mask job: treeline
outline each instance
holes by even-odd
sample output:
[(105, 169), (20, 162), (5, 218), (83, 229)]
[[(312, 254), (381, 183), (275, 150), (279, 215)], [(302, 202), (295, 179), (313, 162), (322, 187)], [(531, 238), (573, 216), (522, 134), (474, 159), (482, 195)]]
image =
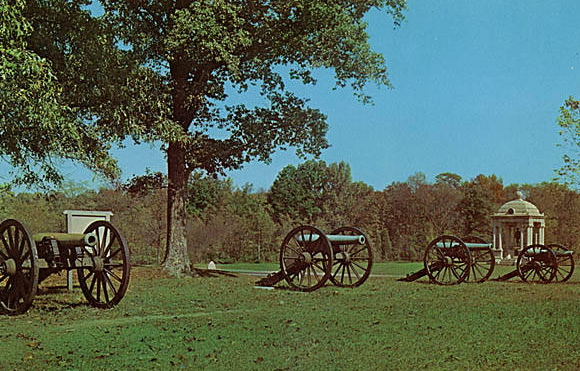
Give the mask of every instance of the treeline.
[[(192, 176), (188, 188), (188, 242), (190, 257), (193, 262), (221, 261), (277, 261), (281, 240), (294, 227), (301, 224), (313, 224), (329, 234), (335, 228), (346, 225), (360, 227), (371, 239), (377, 260), (420, 260), (426, 245), (431, 239), (443, 233), (461, 236), (477, 235), (491, 242), (491, 216), (503, 203), (516, 198), (518, 189), (546, 215), (546, 242), (561, 243), (575, 250), (580, 240), (580, 194), (564, 185), (553, 183), (503, 185), (502, 179), (492, 175), (480, 175), (470, 180), (463, 180), (458, 174), (441, 173), (430, 183), (422, 173), (416, 173), (403, 182), (394, 182), (379, 192), (363, 182), (353, 182), (349, 165), (343, 162), (328, 165), (322, 161), (308, 161), (298, 166), (287, 166), (279, 173), (269, 191), (255, 191), (250, 184), (238, 188), (229, 180), (219, 180), (197, 173)], [(6, 186), (0, 190), (0, 217), (20, 219), (32, 232), (65, 231), (64, 210), (72, 209), (113, 211), (112, 221), (124, 234), (131, 250), (133, 261), (137, 263), (153, 263), (161, 261), (165, 253), (166, 221), (166, 179), (161, 173), (147, 173), (115, 187), (94, 190), (74, 184), (65, 184), (60, 190), (49, 193), (14, 193)]]

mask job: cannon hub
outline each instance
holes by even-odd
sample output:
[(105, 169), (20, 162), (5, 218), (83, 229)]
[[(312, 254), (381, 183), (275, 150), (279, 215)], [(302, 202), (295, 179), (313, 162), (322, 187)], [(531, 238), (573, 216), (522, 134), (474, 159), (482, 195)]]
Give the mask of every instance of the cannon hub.
[(12, 276), (16, 274), (17, 270), (17, 268), (15, 260), (11, 258), (7, 260), (3, 261), (0, 265), (0, 274), (5, 274), (9, 276)]

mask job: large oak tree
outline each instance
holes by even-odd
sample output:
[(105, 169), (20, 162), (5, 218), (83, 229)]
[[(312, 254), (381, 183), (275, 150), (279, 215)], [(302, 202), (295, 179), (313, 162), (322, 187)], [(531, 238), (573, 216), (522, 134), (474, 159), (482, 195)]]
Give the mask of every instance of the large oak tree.
[[(38, 54), (51, 61), (69, 103), (84, 120), (106, 140), (119, 143), (131, 136), (136, 142), (161, 142), (168, 161), (168, 253), (164, 267), (177, 275), (189, 271), (186, 238), (186, 192), (189, 175), (195, 170), (217, 173), (241, 167), (245, 163), (255, 159), (268, 162), (273, 151), (291, 147), (300, 155), (317, 155), (328, 146), (325, 136), (327, 129), (326, 117), (319, 110), (309, 107), (307, 100), (296, 95), (288, 88), (291, 79), (309, 85), (316, 82), (312, 72), (317, 69), (326, 69), (333, 72), (337, 87), (349, 86), (363, 103), (369, 100), (363, 89), (370, 82), (389, 86), (384, 58), (370, 48), (364, 17), (371, 9), (382, 9), (397, 25), (402, 19), (406, 0), (166, 0), (101, 0), (104, 14), (96, 16), (76, 1), (60, 0), (37, 0), (29, 2), (27, 17), (32, 19), (35, 32), (30, 42)], [(255, 104), (243, 104), (245, 92)]]

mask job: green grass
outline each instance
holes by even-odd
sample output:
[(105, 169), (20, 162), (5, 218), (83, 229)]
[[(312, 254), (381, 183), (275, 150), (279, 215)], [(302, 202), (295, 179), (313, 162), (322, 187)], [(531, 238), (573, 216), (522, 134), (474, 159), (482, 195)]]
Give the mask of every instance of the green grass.
[[(520, 283), (517, 279), (507, 283), (491, 282), (444, 287), (430, 284), (425, 280), (411, 283), (398, 282), (389, 277), (372, 278), (356, 290), (327, 286), (313, 293), (299, 293), (283, 289), (267, 290), (253, 288), (256, 277), (168, 278), (153, 268), (137, 268), (127, 294), (118, 306), (110, 310), (99, 310), (89, 307), (79, 291), (42, 293), (36, 297), (33, 308), (24, 315), (16, 317), (0, 317), (0, 370), (363, 370), (580, 370), (580, 281), (577, 274), (569, 283), (544, 285)], [(406, 272), (409, 263), (376, 264), (377, 272)]]

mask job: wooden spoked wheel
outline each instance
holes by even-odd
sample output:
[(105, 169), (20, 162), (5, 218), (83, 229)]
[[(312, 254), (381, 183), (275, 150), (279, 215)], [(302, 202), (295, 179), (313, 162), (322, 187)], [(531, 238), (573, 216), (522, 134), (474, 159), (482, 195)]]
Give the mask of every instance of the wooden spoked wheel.
[(31, 235), (23, 224), (13, 219), (8, 219), (0, 224), (0, 313), (11, 315), (21, 314), (27, 311), (31, 305), (37, 290), (39, 270), (38, 265), (38, 257), (35, 243)]
[(558, 244), (550, 244), (546, 246), (551, 249), (555, 254), (557, 263), (557, 267), (554, 278), (554, 282), (565, 282), (569, 280), (573, 274), (575, 265), (573, 256), (572, 252), (568, 250), (565, 246)]
[(284, 274), (284, 278), (291, 288), (296, 290), (308, 292), (313, 291), (323, 286), (330, 276), (332, 267), (333, 255), (332, 249), (330, 243), (322, 231), (312, 226), (301, 226), (294, 229), (287, 235), (283, 241), (280, 252), (280, 269)]
[[(486, 246), (480, 247), (468, 247), (471, 254), (471, 265), (468, 276), (465, 281), (471, 283), (481, 283), (487, 280), (492, 275), (495, 265), (495, 257), (490, 247)], [(479, 237), (473, 236), (469, 236), (461, 239), (465, 243), (488, 244), (485, 240)]]
[(126, 292), (128, 286), (130, 274), (130, 258), (129, 251), (124, 238), (116, 228), (106, 221), (96, 221), (89, 225), (84, 233), (95, 233), (98, 243), (94, 246), (84, 246), (85, 261), (90, 260), (91, 264), (78, 267), (77, 272), (80, 286), (84, 295), (92, 306), (100, 308), (110, 308), (118, 304)]
[(340, 244), (332, 243), (334, 257), (330, 279), (335, 285), (343, 287), (356, 287), (361, 285), (367, 280), (370, 275), (373, 262), (372, 248), (369, 240), (365, 234), (359, 229), (352, 227), (342, 227), (333, 231), (330, 235), (364, 236), (364, 244)]
[(471, 263), (471, 255), (468, 249), (462, 240), (454, 236), (447, 235), (443, 235), (430, 242), (425, 252), (424, 259), (424, 266), (431, 281), (441, 285), (452, 285), (461, 283), (468, 277)]
[(549, 283), (554, 279), (557, 268), (557, 262), (556, 257), (553, 251), (545, 245), (537, 244), (533, 244), (523, 249), (519, 254), (516, 265), (518, 273), (522, 280), (526, 282), (539, 283)]

